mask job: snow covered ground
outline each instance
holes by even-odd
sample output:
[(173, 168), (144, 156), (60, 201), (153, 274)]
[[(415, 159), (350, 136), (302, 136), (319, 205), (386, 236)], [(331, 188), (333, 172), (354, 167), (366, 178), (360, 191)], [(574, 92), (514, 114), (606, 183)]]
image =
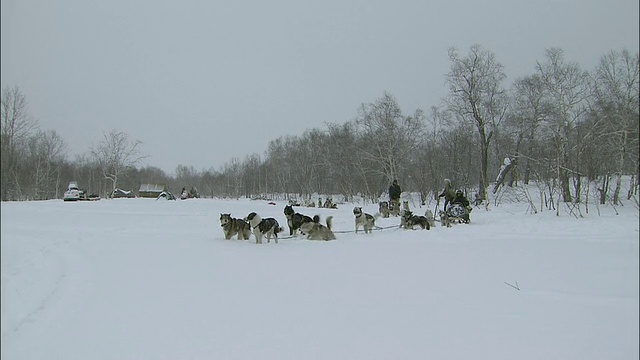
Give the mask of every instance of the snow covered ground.
[[(224, 240), (218, 217), (223, 211), (242, 218), (253, 210), (264, 217), (273, 216), (286, 228), (282, 201), (270, 206), (267, 201), (197, 199), (158, 202), (152, 199), (118, 199), (71, 203), (58, 201), (1, 203), (1, 359), (639, 359), (639, 243), (638, 208), (631, 203), (619, 208), (592, 205), (584, 218), (576, 219), (563, 210), (558, 218), (553, 211), (529, 214), (526, 204), (518, 203), (473, 210), (471, 224), (426, 230), (385, 229), (370, 234), (341, 232), (354, 230), (352, 204), (340, 204), (338, 209), (295, 208), (308, 215), (333, 216), (338, 239), (329, 242), (289, 239), (257, 245), (252, 241)], [(380, 227), (400, 224), (398, 218), (378, 219)], [(376, 213), (377, 205), (365, 205), (365, 212)], [(423, 215), (425, 207), (413, 210)]]

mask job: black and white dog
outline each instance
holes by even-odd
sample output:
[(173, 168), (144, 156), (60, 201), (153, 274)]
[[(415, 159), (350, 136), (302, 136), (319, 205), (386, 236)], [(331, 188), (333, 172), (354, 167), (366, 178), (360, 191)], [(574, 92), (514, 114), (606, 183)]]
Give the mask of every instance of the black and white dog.
[(423, 229), (430, 230), (430, 225), (428, 220), (425, 216), (415, 215), (410, 211), (405, 211), (401, 218), (401, 222), (400, 226), (406, 229), (413, 229), (417, 225)]
[(277, 234), (282, 231), (282, 229), (276, 219), (272, 218), (268, 218), (262, 219), (256, 212), (252, 212), (246, 216), (244, 220), (249, 223), (256, 238), (256, 244), (262, 244), (262, 237), (266, 235), (267, 243), (269, 243), (272, 236), (274, 237), (275, 243), (278, 243), (278, 238)]
[[(373, 228), (376, 228), (375, 223), (376, 217), (370, 214), (363, 212), (361, 207), (354, 207), (353, 212), (355, 219), (355, 233), (359, 232), (358, 231), (359, 227), (363, 227), (365, 233), (371, 233)], [(375, 215), (380, 216), (379, 213)]]
[(309, 222), (313, 222), (312, 218), (306, 215), (301, 214), (296, 212), (291, 205), (286, 205), (284, 209), (284, 214), (287, 219), (287, 223), (289, 227), (290, 231), (290, 235), (293, 236), (301, 226), (305, 223)]

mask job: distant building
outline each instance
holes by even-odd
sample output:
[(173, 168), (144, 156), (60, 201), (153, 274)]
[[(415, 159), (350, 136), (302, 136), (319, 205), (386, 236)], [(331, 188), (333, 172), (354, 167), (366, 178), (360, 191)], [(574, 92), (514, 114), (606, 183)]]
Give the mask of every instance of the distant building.
[(141, 184), (138, 194), (139, 197), (148, 198), (157, 198), (162, 192), (167, 191), (168, 191), (167, 185), (165, 184)]

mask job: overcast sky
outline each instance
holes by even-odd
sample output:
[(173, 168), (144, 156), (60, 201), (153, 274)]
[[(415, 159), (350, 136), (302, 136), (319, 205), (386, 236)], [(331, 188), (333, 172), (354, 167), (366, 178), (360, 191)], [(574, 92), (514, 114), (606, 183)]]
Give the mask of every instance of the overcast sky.
[(605, 52), (626, 49), (638, 53), (639, 33), (639, 0), (580, 0), (376, 1), (372, 0), (304, 1), (291, 0), (245, 1), (27, 0), (1, 0), (1, 86), (18, 86), (27, 98), (31, 115), (38, 120), (41, 128), (56, 130), (68, 144), (69, 160), (85, 152), (107, 132), (118, 129), (143, 142), (142, 150), (149, 155), (144, 164), (156, 166), (172, 174), (177, 165), (192, 165), (198, 170), (218, 168), (233, 158), (266, 151), (269, 141), (283, 135), (299, 135), (309, 128), (326, 129), (325, 122), (343, 123), (354, 118), (360, 105), (380, 98), (386, 90), (395, 97), (406, 115), (438, 104), (447, 93), (444, 76), (450, 68), (446, 49), (457, 46), (463, 56), (476, 43), (495, 53), (508, 75), (507, 86), (517, 77), (533, 73), (536, 60), (543, 61), (545, 48), (562, 47), (568, 61), (577, 61), (585, 70), (591, 70)]

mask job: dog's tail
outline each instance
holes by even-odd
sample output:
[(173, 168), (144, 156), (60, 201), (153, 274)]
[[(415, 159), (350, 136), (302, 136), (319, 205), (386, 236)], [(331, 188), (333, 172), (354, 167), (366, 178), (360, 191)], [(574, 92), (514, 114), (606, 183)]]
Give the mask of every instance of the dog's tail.
[(333, 216), (328, 216), (326, 219), (327, 228), (330, 230), (332, 229), (332, 220)]
[(378, 212), (373, 215), (376, 220), (382, 217), (382, 215)]

